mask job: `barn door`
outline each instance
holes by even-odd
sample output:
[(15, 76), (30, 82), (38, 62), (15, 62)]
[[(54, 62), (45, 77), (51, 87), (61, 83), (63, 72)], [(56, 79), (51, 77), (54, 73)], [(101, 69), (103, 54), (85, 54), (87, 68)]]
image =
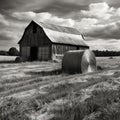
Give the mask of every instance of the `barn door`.
[(40, 48), (39, 46), (38, 59), (41, 61), (46, 61), (51, 59), (51, 47), (49, 46), (41, 46)]
[(31, 61), (34, 61), (38, 59), (38, 47), (31, 47), (30, 51)]

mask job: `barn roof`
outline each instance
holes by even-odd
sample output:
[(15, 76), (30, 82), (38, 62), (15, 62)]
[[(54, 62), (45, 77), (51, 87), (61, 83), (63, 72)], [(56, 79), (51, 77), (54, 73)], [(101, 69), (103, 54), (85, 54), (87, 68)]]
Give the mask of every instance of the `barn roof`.
[(43, 29), (45, 33), (52, 43), (63, 44), (67, 44), (71, 45), (80, 46), (89, 47), (86, 43), (81, 34), (77, 29), (68, 27), (65, 27), (57, 25), (46, 23), (35, 21), (31, 21), (34, 22), (43, 28)]

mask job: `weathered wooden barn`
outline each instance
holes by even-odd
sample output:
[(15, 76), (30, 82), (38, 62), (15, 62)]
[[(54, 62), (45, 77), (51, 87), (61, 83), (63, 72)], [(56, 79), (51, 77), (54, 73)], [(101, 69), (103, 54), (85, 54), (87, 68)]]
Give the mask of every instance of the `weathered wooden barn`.
[(20, 52), (21, 56), (32, 61), (36, 60), (40, 60), (40, 61), (56, 59), (58, 57), (62, 56), (66, 51), (71, 50), (76, 50), (83, 49), (81, 50), (88, 49), (89, 49), (89, 47), (85, 42), (85, 41), (82, 36), (78, 30), (72, 28), (55, 25), (46, 23), (38, 22), (34, 21), (30, 21), (32, 22), (27, 26), (21, 39), (18, 43), (20, 47)]

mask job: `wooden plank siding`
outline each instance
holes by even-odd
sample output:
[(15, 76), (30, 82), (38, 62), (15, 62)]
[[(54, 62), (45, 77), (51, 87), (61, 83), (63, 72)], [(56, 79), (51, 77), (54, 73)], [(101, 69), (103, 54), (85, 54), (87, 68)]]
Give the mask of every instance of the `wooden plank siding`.
[(25, 58), (31, 57), (30, 56), (30, 47), (26, 46), (22, 46), (21, 49), (21, 55)]
[(52, 59), (51, 56), (51, 46), (40, 46), (38, 49), (38, 60), (42, 61), (51, 60)]
[(66, 52), (72, 50), (82, 50), (87, 49), (85, 47), (81, 47), (75, 46), (65, 45), (53, 44), (52, 47), (52, 59), (62, 59), (62, 58), (65, 53)]
[(48, 37), (47, 37), (45, 33), (41, 27), (36, 25), (36, 32), (35, 33), (33, 32), (34, 24), (32, 24), (26, 28), (24, 34), (20, 43), (22, 46), (32, 46), (30, 47), (37, 46), (41, 46), (48, 45), (52, 44)]

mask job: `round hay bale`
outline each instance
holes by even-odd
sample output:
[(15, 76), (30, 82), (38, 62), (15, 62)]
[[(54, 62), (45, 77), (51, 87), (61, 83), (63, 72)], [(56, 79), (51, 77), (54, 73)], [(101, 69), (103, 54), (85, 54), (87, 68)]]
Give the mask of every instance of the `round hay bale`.
[(17, 63), (22, 62), (23, 62), (23, 61), (22, 57), (18, 57), (20, 56), (16, 57), (15, 62), (19, 62)]
[(63, 72), (72, 74), (75, 73), (84, 73), (93, 72), (97, 70), (96, 65), (96, 60), (95, 56), (93, 52), (89, 50), (73, 50), (75, 51), (70, 51), (66, 52), (62, 60), (62, 68)]
[(27, 61), (27, 59), (19, 56), (17, 58), (16, 56), (15, 62), (17, 62), (18, 63)]

